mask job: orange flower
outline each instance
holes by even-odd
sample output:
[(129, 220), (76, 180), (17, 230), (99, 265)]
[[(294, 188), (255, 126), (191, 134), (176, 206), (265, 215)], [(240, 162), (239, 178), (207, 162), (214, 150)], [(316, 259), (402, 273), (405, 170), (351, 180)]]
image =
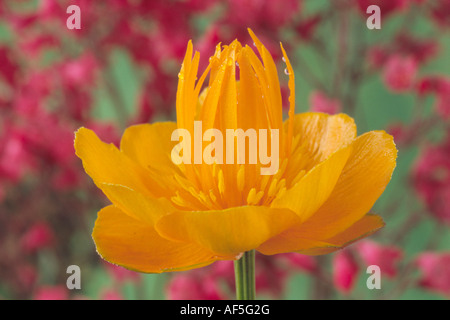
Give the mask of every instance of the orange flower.
[[(268, 51), (250, 30), (261, 60), (251, 48), (234, 41), (228, 46), (218, 46), (207, 68), (197, 81), (199, 54), (194, 52), (190, 41), (180, 72), (177, 95), (177, 123), (171, 122), (138, 125), (128, 128), (122, 137), (120, 149), (104, 143), (90, 130), (82, 128), (77, 131), (75, 142), (76, 153), (82, 159), (85, 170), (113, 204), (99, 211), (93, 234), (98, 253), (107, 261), (141, 272), (161, 272), (183, 270), (204, 266), (218, 260), (235, 260), (244, 252), (255, 249), (266, 255), (289, 252), (298, 252), (311, 255), (330, 253), (371, 234), (385, 225), (379, 216), (368, 213), (389, 182), (396, 163), (396, 148), (391, 136), (382, 131), (372, 131), (357, 137), (353, 119), (343, 114), (331, 116), (319, 113), (294, 114), (295, 105), (294, 72), (283, 48), (291, 92), (289, 116), (286, 121), (282, 121), (282, 104), (277, 69)], [(279, 169), (274, 175), (260, 175), (261, 161), (255, 164), (173, 164), (171, 153), (176, 143), (171, 138), (175, 129), (182, 128), (193, 133), (194, 121), (202, 121), (203, 132), (209, 128), (217, 128), (223, 132), (227, 129), (279, 129)], [(207, 75), (210, 82), (204, 91), (200, 93)], [(239, 82), (235, 74), (239, 68)]]

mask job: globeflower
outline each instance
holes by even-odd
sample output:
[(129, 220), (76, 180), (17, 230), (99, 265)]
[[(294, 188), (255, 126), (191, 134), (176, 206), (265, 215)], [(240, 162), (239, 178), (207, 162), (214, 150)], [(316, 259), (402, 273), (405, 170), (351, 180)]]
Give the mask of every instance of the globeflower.
[[(189, 42), (179, 76), (176, 104), (177, 122), (164, 122), (131, 126), (124, 132), (119, 149), (110, 144), (103, 143), (92, 130), (81, 128), (76, 132), (75, 145), (76, 153), (82, 160), (84, 169), (113, 204), (99, 211), (93, 232), (93, 238), (98, 252), (105, 260), (139, 272), (155, 273), (186, 270), (206, 266), (218, 260), (235, 260), (238, 298), (243, 296), (241, 279), (247, 279), (243, 287), (254, 286), (254, 250), (266, 255), (294, 252), (310, 255), (326, 254), (340, 249), (359, 239), (373, 233), (385, 225), (381, 217), (368, 212), (389, 182), (396, 163), (397, 151), (392, 137), (383, 131), (372, 131), (357, 137), (355, 122), (345, 114), (331, 115), (320, 113), (295, 114), (294, 72), (285, 51), (281, 46), (289, 77), (290, 105), (287, 119), (283, 121), (281, 92), (276, 65), (268, 51), (255, 35), (249, 30), (260, 58), (250, 46), (243, 46), (236, 40), (229, 45), (218, 44), (206, 70), (198, 77), (199, 53), (193, 53), (193, 44)], [(259, 174), (264, 164), (258, 158), (256, 163), (238, 162), (239, 152), (234, 154), (234, 163), (218, 161), (195, 163), (194, 156), (198, 147), (192, 146), (191, 161), (174, 164), (171, 154), (178, 142), (171, 139), (175, 129), (187, 130), (194, 137), (194, 123), (198, 120), (202, 125), (200, 135), (210, 129), (217, 129), (224, 133), (228, 129), (254, 130), (258, 136), (262, 130), (279, 130), (278, 140), (266, 136), (269, 145), (279, 143), (279, 169), (272, 175)], [(213, 141), (208, 146), (202, 145), (200, 151), (216, 146)], [(246, 272), (253, 273), (253, 277), (241, 277)], [(247, 151), (253, 146), (247, 145), (240, 152)]]

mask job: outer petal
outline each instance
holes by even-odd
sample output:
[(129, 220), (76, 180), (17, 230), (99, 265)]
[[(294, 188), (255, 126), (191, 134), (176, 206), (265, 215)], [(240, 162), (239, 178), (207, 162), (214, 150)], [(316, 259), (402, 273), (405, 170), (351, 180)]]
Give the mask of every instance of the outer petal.
[(318, 211), (313, 214), (309, 220), (305, 221), (303, 228), (304, 237), (311, 239), (328, 239), (342, 232), (364, 216), (371, 209), (375, 202), (381, 195), (390, 180), (396, 164), (397, 151), (392, 137), (383, 131), (373, 131), (365, 134), (357, 138), (352, 144), (352, 152), (333, 191), (328, 199)]
[(176, 122), (159, 122), (152, 124), (144, 124), (132, 126), (126, 129), (121, 140), (121, 151), (133, 160), (137, 162), (145, 168), (151, 168), (160, 172), (173, 174), (178, 169), (171, 160), (171, 152), (173, 148), (178, 142), (171, 141), (171, 136), (174, 130), (178, 128)]
[(262, 243), (300, 221), (296, 214), (286, 209), (273, 209), (266, 207), (242, 206), (219, 211), (204, 211), (176, 212), (162, 217), (156, 224), (156, 230), (163, 236), (175, 240), (186, 240), (195, 242), (221, 255), (237, 255), (241, 253), (258, 247)]
[(295, 212), (303, 221), (307, 219), (327, 200), (334, 188), (351, 152), (351, 145), (339, 150), (333, 154), (326, 160), (316, 166), (309, 172), (296, 184), (284, 193), (284, 195), (276, 199), (272, 202), (271, 207), (276, 208), (286, 208)]
[(306, 255), (318, 255), (330, 253), (349, 245), (355, 241), (368, 236), (372, 234), (384, 226), (383, 220), (377, 215), (368, 214), (348, 228), (348, 229), (335, 236), (328, 239), (318, 240), (305, 239), (304, 234), (305, 228), (304, 224), (300, 224), (286, 231), (262, 244), (257, 250), (264, 254), (269, 255), (294, 251)]
[(112, 263), (134, 270), (147, 273), (155, 273), (186, 270), (207, 265), (219, 259), (209, 251), (204, 249), (197, 245), (183, 242), (173, 242), (160, 237), (156, 231), (149, 225), (137, 220), (131, 218), (120, 210), (113, 206), (108, 206), (100, 211), (92, 235), (96, 245), (98, 253), (106, 260)]
[[(311, 168), (318, 163), (326, 159), (336, 151), (352, 142), (356, 137), (356, 126), (352, 118), (344, 114), (330, 115), (322, 113), (307, 112), (294, 115), (293, 128), (293, 136), (299, 138), (299, 146), (303, 146), (301, 150), (303, 154), (312, 157), (312, 161), (305, 166), (307, 170)], [(289, 122), (287, 119), (284, 124), (286, 132), (287, 131)]]
[(160, 217), (174, 210), (173, 208), (167, 199), (163, 198), (159, 199), (145, 196), (127, 187), (113, 184), (101, 184), (100, 187), (107, 197), (112, 201), (115, 206), (132, 218), (151, 224), (153, 226)]
[(82, 159), (84, 169), (100, 189), (102, 183), (122, 185), (130, 188), (144, 195), (163, 195), (163, 189), (151, 176), (150, 172), (139, 165), (117, 149), (113, 144), (107, 144), (101, 141), (93, 131), (85, 128), (81, 128), (76, 132), (75, 141), (75, 148), (77, 156)]

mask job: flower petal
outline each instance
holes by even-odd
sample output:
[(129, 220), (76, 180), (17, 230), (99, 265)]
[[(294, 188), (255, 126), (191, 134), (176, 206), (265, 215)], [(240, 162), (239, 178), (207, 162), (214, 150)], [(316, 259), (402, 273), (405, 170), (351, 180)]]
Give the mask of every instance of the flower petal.
[(358, 137), (352, 144), (352, 152), (333, 191), (327, 201), (304, 224), (304, 237), (311, 239), (327, 239), (342, 232), (364, 216), (371, 209), (375, 202), (381, 195), (391, 178), (394, 169), (396, 165), (397, 150), (392, 137), (383, 131), (372, 131)]
[(158, 199), (146, 196), (143, 195), (127, 187), (119, 185), (109, 184), (101, 184), (100, 188), (115, 206), (132, 218), (149, 224), (153, 226), (158, 219), (169, 212), (173, 211), (173, 208), (168, 200), (164, 198)]
[(169, 173), (173, 175), (174, 171), (179, 169), (172, 163), (171, 154), (173, 147), (179, 142), (171, 141), (172, 132), (177, 129), (177, 124), (174, 122), (160, 122), (152, 124), (144, 124), (132, 126), (126, 129), (122, 137), (120, 147), (122, 152), (145, 168), (150, 168), (162, 173)]
[(326, 160), (319, 164), (310, 171), (296, 184), (285, 192), (281, 197), (277, 198), (272, 202), (271, 207), (276, 208), (286, 208), (295, 212), (303, 221), (308, 219), (327, 199), (330, 195), (334, 188), (351, 152), (351, 145), (339, 150), (333, 154)]
[(318, 255), (327, 254), (343, 248), (360, 239), (369, 236), (384, 226), (384, 223), (380, 216), (368, 214), (341, 233), (329, 239), (317, 240), (305, 239), (304, 236), (308, 227), (303, 224), (299, 224), (287, 230), (275, 237), (262, 244), (257, 250), (262, 253), (268, 255), (289, 252), (296, 252), (307, 255)]
[(340, 233), (327, 240), (329, 242), (343, 247), (347, 246), (356, 241), (371, 235), (386, 225), (383, 220), (379, 215), (371, 214), (366, 214), (363, 218), (359, 220), (347, 229)]
[[(305, 155), (312, 157), (312, 162), (304, 164), (307, 166), (303, 169), (309, 170), (314, 166), (327, 158), (336, 151), (352, 142), (356, 137), (356, 126), (352, 118), (344, 114), (331, 115), (320, 113), (308, 112), (308, 113), (295, 114), (293, 124), (293, 137), (299, 139), (298, 144), (301, 148), (300, 151)], [(286, 133), (288, 131), (289, 119), (284, 124)]]
[(156, 230), (163, 236), (169, 239), (176, 240), (186, 240), (195, 242), (216, 253), (228, 255), (237, 255), (243, 252), (256, 248), (262, 243), (299, 221), (295, 213), (285, 209), (274, 209), (266, 207), (245, 206), (241, 207), (236, 207), (218, 211), (192, 211), (176, 212), (162, 217), (156, 224)]
[(181, 242), (173, 242), (159, 236), (152, 226), (131, 218), (119, 209), (113, 206), (108, 206), (100, 211), (92, 235), (96, 245), (98, 253), (106, 260), (110, 262), (136, 271), (148, 273), (155, 273), (186, 270), (207, 265), (219, 259), (209, 251), (204, 249), (197, 245)]
[(162, 188), (151, 176), (149, 171), (139, 165), (117, 149), (113, 144), (107, 144), (101, 141), (93, 131), (85, 128), (80, 128), (76, 133), (74, 144), (77, 156), (82, 160), (85, 171), (93, 180), (96, 185), (100, 188), (101, 183), (122, 185), (130, 188), (144, 195), (154, 196), (163, 195)]

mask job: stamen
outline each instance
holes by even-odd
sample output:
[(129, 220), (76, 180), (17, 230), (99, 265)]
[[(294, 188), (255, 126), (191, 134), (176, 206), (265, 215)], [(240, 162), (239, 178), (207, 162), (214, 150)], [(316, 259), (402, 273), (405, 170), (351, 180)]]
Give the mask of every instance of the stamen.
[(252, 188), (249, 193), (247, 197), (247, 204), (250, 205), (257, 205), (264, 195), (264, 191), (260, 191), (257, 193), (255, 188)]
[(218, 183), (219, 193), (222, 195), (226, 194), (225, 193), (225, 186), (224, 175), (222, 169), (219, 169), (218, 174)]
[(240, 193), (242, 193), (244, 189), (245, 183), (245, 166), (243, 165), (241, 165), (238, 170), (237, 175), (237, 188)]

